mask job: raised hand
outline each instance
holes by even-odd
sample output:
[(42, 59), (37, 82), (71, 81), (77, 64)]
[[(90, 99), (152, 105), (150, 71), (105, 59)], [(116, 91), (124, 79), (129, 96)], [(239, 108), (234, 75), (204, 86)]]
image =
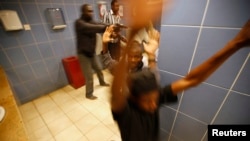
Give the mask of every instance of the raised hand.
[(149, 39), (148, 43), (143, 42), (144, 48), (146, 53), (149, 54), (155, 54), (155, 53), (159, 46), (160, 33), (156, 30), (154, 29), (152, 29), (148, 31)]
[(109, 25), (111, 26), (108, 26), (103, 34), (102, 39), (103, 43), (107, 43), (115, 39), (112, 38), (112, 35), (114, 31), (114, 25)]

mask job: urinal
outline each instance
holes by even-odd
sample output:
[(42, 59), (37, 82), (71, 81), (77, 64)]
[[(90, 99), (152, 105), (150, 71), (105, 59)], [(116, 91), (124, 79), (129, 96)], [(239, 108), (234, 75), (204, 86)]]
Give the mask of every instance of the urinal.
[(2, 121), (5, 115), (5, 110), (1, 105), (0, 107), (0, 123)]

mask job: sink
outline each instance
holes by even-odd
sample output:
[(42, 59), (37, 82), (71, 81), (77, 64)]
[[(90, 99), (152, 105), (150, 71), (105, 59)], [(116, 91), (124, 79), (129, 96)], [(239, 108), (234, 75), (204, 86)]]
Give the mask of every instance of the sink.
[(5, 115), (5, 110), (1, 105), (0, 107), (0, 123), (2, 121)]

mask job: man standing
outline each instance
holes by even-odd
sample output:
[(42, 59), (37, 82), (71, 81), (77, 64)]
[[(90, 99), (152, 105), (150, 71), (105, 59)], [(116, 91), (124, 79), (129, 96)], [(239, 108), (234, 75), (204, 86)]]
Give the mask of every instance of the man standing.
[[(111, 10), (105, 13), (103, 17), (103, 23), (111, 25), (109, 24), (121, 24), (121, 18), (119, 14), (119, 4), (117, 0), (112, 0), (111, 3)], [(111, 56), (114, 60), (119, 61), (120, 57), (121, 49), (121, 45), (119, 37), (113, 37), (114, 39), (110, 42), (108, 44), (108, 50)]]
[(112, 0), (111, 3), (111, 9), (110, 11), (105, 13), (103, 17), (103, 23), (112, 24), (122, 23), (121, 22), (121, 18), (119, 14), (119, 4), (117, 0)]
[(97, 98), (97, 97), (93, 95), (93, 90), (94, 92), (93, 85), (93, 68), (97, 75), (98, 79), (101, 86), (110, 86), (104, 81), (104, 77), (101, 68), (97, 62), (97, 57), (95, 52), (96, 48), (96, 33), (102, 33), (106, 30), (107, 25), (93, 21), (93, 9), (91, 5), (85, 4), (81, 6), (81, 17), (75, 21), (76, 45), (77, 43), (77, 52), (81, 67), (82, 70), (86, 79), (86, 98), (93, 100)]

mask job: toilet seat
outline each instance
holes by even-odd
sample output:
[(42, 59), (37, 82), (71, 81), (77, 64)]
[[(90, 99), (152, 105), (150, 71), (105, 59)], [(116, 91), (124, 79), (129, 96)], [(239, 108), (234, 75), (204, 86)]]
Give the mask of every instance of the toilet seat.
[(2, 121), (5, 115), (5, 110), (1, 105), (0, 107), (0, 123)]

